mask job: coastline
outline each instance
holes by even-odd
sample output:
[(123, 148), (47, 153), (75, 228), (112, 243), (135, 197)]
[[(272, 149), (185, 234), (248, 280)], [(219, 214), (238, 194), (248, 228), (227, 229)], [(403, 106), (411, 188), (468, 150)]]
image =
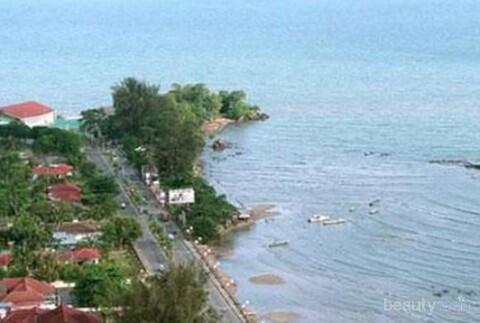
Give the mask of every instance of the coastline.
[[(275, 205), (269, 204), (260, 204), (247, 209), (237, 209), (238, 213), (231, 218), (227, 223), (219, 228), (219, 233), (221, 237), (231, 234), (238, 230), (247, 229), (254, 225), (258, 220), (267, 218), (277, 214), (271, 210), (275, 208)], [(236, 296), (238, 284), (228, 273), (221, 269), (218, 260), (219, 251), (218, 246), (210, 244), (202, 244), (197, 241), (192, 245), (204, 260), (206, 264), (212, 271), (223, 288), (236, 303), (240, 304)], [(257, 114), (260, 116), (267, 116), (250, 120), (242, 120), (238, 121), (223, 117), (217, 117), (203, 123), (202, 128), (203, 133), (208, 137), (213, 138), (218, 135), (232, 125), (252, 121), (264, 121), (269, 117), (265, 114)], [(260, 316), (255, 311), (247, 307), (244, 303), (240, 308), (248, 322), (259, 322)], [(199, 175), (203, 177), (203, 165), (199, 158), (195, 165), (195, 172)], [(273, 277), (266, 277), (266, 282), (275, 284), (284, 282)]]

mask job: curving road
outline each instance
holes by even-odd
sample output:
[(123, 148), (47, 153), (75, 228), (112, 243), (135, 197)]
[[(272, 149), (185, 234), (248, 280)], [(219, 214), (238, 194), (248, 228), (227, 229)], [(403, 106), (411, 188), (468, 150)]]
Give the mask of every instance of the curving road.
[[(142, 213), (133, 202), (128, 194), (124, 180), (130, 183), (135, 184), (141, 193), (147, 208), (161, 209), (154, 196), (142, 181), (140, 181), (136, 173), (126, 162), (122, 162), (121, 169), (122, 177), (116, 175), (112, 166), (100, 149), (93, 147), (87, 147), (86, 152), (88, 157), (103, 171), (114, 177), (120, 189), (119, 199), (119, 203), (126, 203), (125, 212), (134, 215), (138, 222), (142, 228), (142, 235), (134, 244), (134, 248), (145, 269), (151, 274), (156, 274), (168, 267), (169, 261), (156, 239), (149, 228), (148, 221), (148, 216)], [(243, 323), (247, 322), (241, 313), (238, 306), (222, 287), (214, 275), (191, 245), (184, 237), (175, 223), (171, 222), (169, 225), (171, 230), (177, 233), (173, 242), (174, 260), (174, 264), (186, 264), (193, 263), (203, 269), (207, 275), (207, 279), (205, 288), (208, 292), (209, 302), (211, 306), (215, 309), (220, 316), (221, 322), (228, 323)]]

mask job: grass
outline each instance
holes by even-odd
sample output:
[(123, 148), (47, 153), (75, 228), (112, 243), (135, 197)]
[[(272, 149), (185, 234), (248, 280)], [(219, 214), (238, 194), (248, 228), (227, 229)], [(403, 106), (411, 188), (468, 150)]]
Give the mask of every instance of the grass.
[(134, 251), (130, 248), (127, 249), (115, 250), (110, 251), (109, 255), (109, 259), (116, 264), (125, 275), (129, 277), (136, 277), (142, 267), (138, 259), (134, 254)]
[(149, 222), (149, 227), (152, 232), (161, 246), (165, 251), (168, 257), (171, 258), (172, 256), (172, 243), (171, 241), (165, 234), (164, 228), (157, 222), (153, 219), (152, 218)]

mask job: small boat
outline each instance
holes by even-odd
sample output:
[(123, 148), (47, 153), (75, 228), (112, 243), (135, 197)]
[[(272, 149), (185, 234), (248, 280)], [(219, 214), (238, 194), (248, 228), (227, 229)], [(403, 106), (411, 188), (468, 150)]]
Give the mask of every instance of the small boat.
[(370, 214), (372, 215), (375, 214), (379, 213), (379, 209), (375, 208), (374, 208), (370, 210), (369, 213)]
[(288, 240), (273, 240), (272, 242), (268, 243), (268, 247), (271, 248), (281, 246), (288, 245)]
[(327, 221), (331, 219), (330, 216), (322, 215), (315, 215), (308, 219), (309, 224), (310, 223), (321, 223), (325, 221)]
[(330, 219), (332, 220), (327, 220), (322, 222), (323, 225), (330, 225), (346, 223), (347, 221), (344, 219)]

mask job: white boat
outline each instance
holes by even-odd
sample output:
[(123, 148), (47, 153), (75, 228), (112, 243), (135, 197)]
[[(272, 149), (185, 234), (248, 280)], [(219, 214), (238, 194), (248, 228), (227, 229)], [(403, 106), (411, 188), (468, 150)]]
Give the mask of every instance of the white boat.
[(315, 215), (308, 219), (309, 224), (310, 223), (322, 223), (331, 219), (330, 216), (322, 215)]
[(332, 220), (327, 220), (322, 222), (323, 225), (330, 225), (346, 223), (347, 221), (344, 219), (330, 219)]
[(370, 210), (369, 213), (370, 214), (372, 215), (375, 214), (379, 213), (379, 209), (375, 208), (374, 208)]
[(273, 240), (272, 242), (268, 243), (268, 247), (271, 248), (281, 246), (287, 245), (289, 243), (288, 240)]

